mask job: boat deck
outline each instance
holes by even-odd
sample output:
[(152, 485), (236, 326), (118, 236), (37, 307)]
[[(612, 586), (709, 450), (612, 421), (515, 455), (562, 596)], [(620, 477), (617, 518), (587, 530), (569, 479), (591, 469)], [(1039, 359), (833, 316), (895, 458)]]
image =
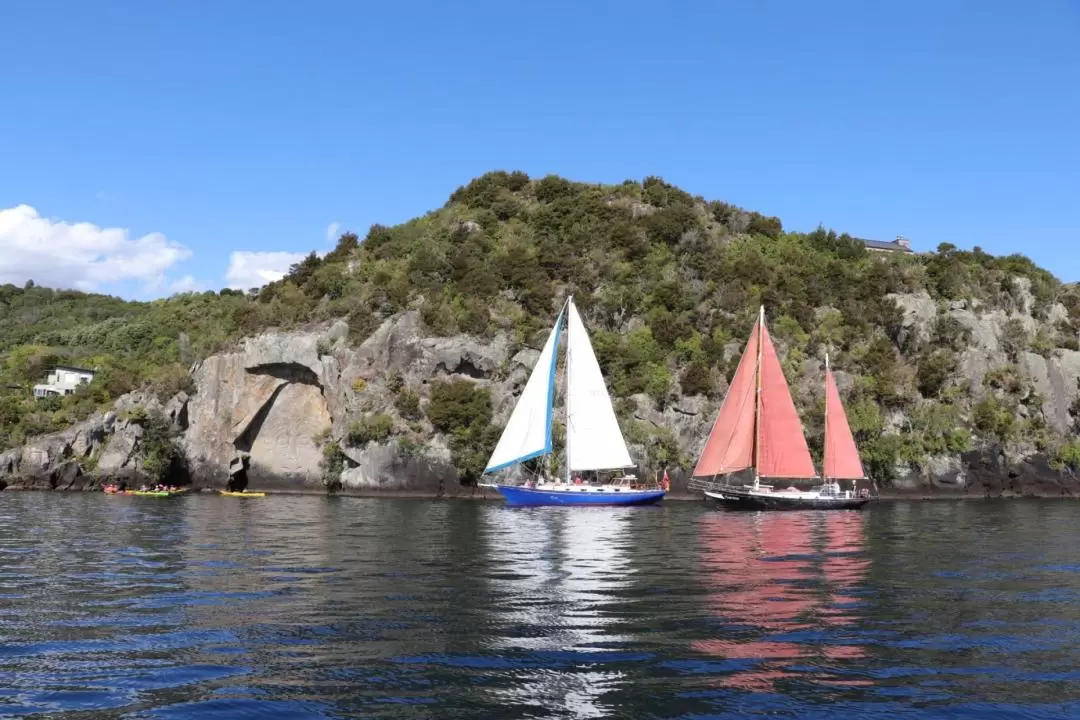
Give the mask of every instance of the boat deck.
[(693, 479), (688, 485), (691, 489), (701, 490), (706, 499), (714, 501), (725, 507), (733, 509), (767, 510), (830, 509), (859, 509), (871, 500), (869, 494), (852, 491), (835, 491), (826, 486), (818, 486), (810, 490), (799, 490), (794, 488), (776, 489), (772, 485), (762, 484), (755, 489), (752, 485), (737, 485), (714, 480)]

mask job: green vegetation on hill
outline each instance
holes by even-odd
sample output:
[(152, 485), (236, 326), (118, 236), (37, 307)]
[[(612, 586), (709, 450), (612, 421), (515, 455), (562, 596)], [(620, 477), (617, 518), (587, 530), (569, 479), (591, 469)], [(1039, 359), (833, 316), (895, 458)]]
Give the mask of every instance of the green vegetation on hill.
[[(848, 414), (870, 471), (886, 481), (897, 461), (920, 462), (931, 455), (968, 449), (977, 438), (1053, 450), (1062, 444), (1049, 436), (1033, 395), (1016, 373), (1017, 354), (1030, 350), (1046, 355), (1056, 347), (1075, 347), (1080, 321), (1080, 294), (1022, 256), (996, 257), (943, 244), (935, 254), (870, 254), (858, 240), (831, 231), (785, 232), (779, 219), (691, 195), (654, 177), (615, 185), (588, 185), (550, 176), (534, 181), (523, 173), (491, 172), (454, 191), (445, 207), (395, 227), (373, 226), (363, 239), (347, 233), (323, 259), (312, 253), (283, 279), (257, 291), (186, 294), (148, 303), (33, 287), (0, 286), (0, 448), (61, 427), (130, 390), (144, 387), (164, 397), (186, 387), (188, 364), (270, 326), (289, 328), (340, 317), (348, 319), (351, 342), (359, 343), (386, 317), (417, 307), (431, 335), (509, 333), (515, 343), (539, 347), (562, 298), (572, 292), (593, 333), (594, 346), (616, 397), (645, 394), (660, 408), (685, 395), (722, 396), (761, 302), (765, 306), (813, 446), (821, 446), (821, 388), (797, 388), (804, 361), (832, 352), (835, 367), (849, 376)], [(902, 311), (887, 295), (924, 291), (940, 303), (963, 301), (979, 312), (1024, 310), (1045, 321), (1054, 302), (1063, 304), (1068, 314), (1030, 334), (1016, 321), (1004, 329), (1005, 363), (994, 371), (991, 393), (974, 402), (956, 364), (970, 332), (947, 315), (939, 315), (929, 338), (920, 342), (904, 331)], [(449, 436), (462, 473), (474, 475), (491, 443), (490, 404), (475, 410), (486, 418), (473, 421), (473, 399), (452, 385), (439, 385), (434, 425)], [(58, 360), (100, 369), (100, 377), (74, 397), (35, 403), (24, 390)], [(634, 424), (628, 404), (617, 403), (630, 435), (677, 460), (670, 433), (647, 432)], [(348, 441), (358, 445), (388, 437), (391, 425), (386, 415), (357, 418)], [(415, 395), (401, 397), (403, 418), (425, 412)], [(1077, 453), (1057, 452), (1063, 463)]]

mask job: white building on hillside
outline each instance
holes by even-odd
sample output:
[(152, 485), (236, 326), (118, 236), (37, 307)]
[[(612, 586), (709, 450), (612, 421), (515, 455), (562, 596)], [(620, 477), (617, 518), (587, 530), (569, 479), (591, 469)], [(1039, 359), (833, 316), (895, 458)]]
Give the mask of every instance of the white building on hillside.
[(41, 398), (56, 395), (60, 396), (73, 394), (80, 386), (90, 383), (95, 375), (94, 371), (79, 368), (58, 366), (48, 375), (45, 383), (34, 385), (34, 397)]

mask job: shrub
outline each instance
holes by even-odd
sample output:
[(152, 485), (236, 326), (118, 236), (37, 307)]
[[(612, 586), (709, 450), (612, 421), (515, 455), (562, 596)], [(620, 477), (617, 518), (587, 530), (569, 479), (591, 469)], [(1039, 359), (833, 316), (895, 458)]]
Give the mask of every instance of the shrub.
[(415, 392), (406, 388), (395, 397), (395, 406), (401, 416), (408, 420), (414, 420), (419, 419), (422, 415), (420, 407), (420, 396)]
[(183, 461), (183, 453), (177, 441), (177, 436), (170, 424), (166, 419), (154, 413), (148, 413), (139, 408), (139, 412), (132, 413), (130, 420), (142, 426), (143, 432), (136, 449), (141, 468), (152, 482), (162, 482), (168, 479), (175, 466)]
[(932, 351), (919, 361), (916, 380), (918, 390), (925, 398), (933, 398), (939, 395), (952, 376), (956, 368), (956, 358), (951, 350), (940, 348)]
[(398, 393), (404, 388), (405, 384), (404, 378), (400, 371), (395, 369), (388, 372), (385, 377), (385, 383), (388, 390), (393, 393)]
[(432, 384), (431, 398), (427, 408), (427, 416), (435, 428), (444, 433), (451, 434), (459, 430), (468, 428), (477, 423), (490, 422), (492, 409), (489, 391), (465, 380), (456, 379), (451, 381), (438, 381)]
[(931, 336), (933, 344), (946, 347), (955, 352), (961, 352), (971, 341), (971, 329), (949, 314), (941, 314), (935, 319)]
[(161, 368), (148, 381), (147, 390), (156, 396), (160, 401), (165, 402), (181, 392), (191, 395), (196, 393), (196, 385), (188, 370), (178, 363), (172, 363)]
[(422, 456), (422, 446), (415, 440), (408, 436), (403, 436), (397, 440), (399, 450), (402, 456), (406, 458), (416, 458)]
[(1057, 464), (1067, 468), (1073, 472), (1080, 471), (1080, 441), (1076, 440), (1062, 444), (1057, 449), (1054, 458)]
[(327, 427), (312, 436), (312, 442), (317, 446), (321, 447), (332, 440), (332, 427)]
[(684, 395), (711, 395), (714, 389), (711, 371), (705, 362), (698, 360), (694, 360), (684, 370), (680, 380), (680, 385)]
[(1003, 348), (1011, 360), (1015, 362), (1019, 354), (1028, 349), (1030, 342), (1029, 334), (1021, 321), (1015, 318), (1011, 318), (1003, 324), (1001, 342)]
[(362, 448), (373, 442), (382, 442), (389, 438), (393, 431), (393, 418), (385, 413), (374, 413), (362, 417), (349, 425), (345, 440), (350, 447)]
[(550, 175), (543, 178), (535, 184), (535, 193), (538, 200), (543, 203), (552, 203), (562, 198), (568, 198), (573, 196), (577, 192), (574, 184), (558, 176)]
[(345, 468), (347, 459), (344, 453), (336, 443), (329, 443), (323, 447), (322, 456), (320, 463), (322, 482), (328, 493), (336, 492), (342, 488), (341, 475)]
[(440, 381), (433, 384), (427, 411), (428, 419), (437, 430), (449, 436), (453, 461), (464, 483), (472, 485), (481, 475), (497, 438), (497, 429), (491, 425), (492, 408), (489, 391), (464, 380)]
[(1031, 341), (1031, 351), (1045, 358), (1049, 358), (1055, 346), (1050, 333), (1044, 328), (1040, 327)]
[(988, 394), (974, 406), (972, 412), (974, 426), (981, 432), (1003, 443), (1012, 438), (1014, 429), (1015, 416), (1014, 410), (994, 395)]

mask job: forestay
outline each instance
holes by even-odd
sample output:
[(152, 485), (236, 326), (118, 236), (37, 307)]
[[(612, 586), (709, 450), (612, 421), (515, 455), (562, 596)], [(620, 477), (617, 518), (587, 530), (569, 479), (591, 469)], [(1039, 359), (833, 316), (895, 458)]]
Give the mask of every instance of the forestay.
[(506, 425), (484, 472), (490, 473), (529, 459), (550, 453), (552, 448), (552, 416), (558, 343), (563, 317), (561, 312), (542, 349), (540, 356)]
[(635, 463), (631, 459), (614, 411), (602, 373), (586, 330), (571, 298), (568, 303), (567, 374), (567, 438), (569, 469), (574, 472), (632, 467)]

